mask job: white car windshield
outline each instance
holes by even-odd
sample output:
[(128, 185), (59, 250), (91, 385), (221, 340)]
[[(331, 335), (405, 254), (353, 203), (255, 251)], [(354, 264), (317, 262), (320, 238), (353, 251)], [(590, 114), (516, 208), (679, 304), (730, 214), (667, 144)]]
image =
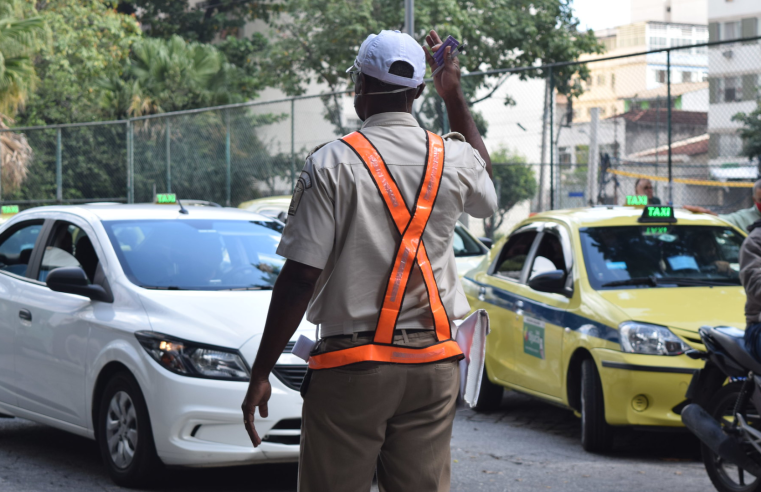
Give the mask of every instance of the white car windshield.
[(282, 224), (273, 221), (209, 220), (184, 219), (180, 220), (135, 220), (103, 221), (104, 226), (127, 277), (135, 284), (144, 288), (168, 290), (248, 290), (271, 289), (286, 260), (275, 253), (281, 238)]

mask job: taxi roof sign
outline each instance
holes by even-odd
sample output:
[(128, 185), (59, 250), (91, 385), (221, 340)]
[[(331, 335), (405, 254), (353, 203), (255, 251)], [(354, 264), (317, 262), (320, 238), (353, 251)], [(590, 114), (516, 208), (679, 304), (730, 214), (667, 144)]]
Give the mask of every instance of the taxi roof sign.
[(659, 206), (645, 206), (642, 215), (637, 221), (641, 223), (674, 223), (678, 220), (675, 218), (673, 206)]
[(626, 195), (626, 206), (648, 206), (648, 197), (645, 195)]
[(157, 194), (156, 197), (156, 203), (159, 204), (176, 204), (177, 202), (176, 198), (176, 194), (172, 193), (167, 193), (163, 194)]
[(3, 205), (0, 210), (1, 215), (11, 215), (19, 213), (19, 206), (17, 205)]

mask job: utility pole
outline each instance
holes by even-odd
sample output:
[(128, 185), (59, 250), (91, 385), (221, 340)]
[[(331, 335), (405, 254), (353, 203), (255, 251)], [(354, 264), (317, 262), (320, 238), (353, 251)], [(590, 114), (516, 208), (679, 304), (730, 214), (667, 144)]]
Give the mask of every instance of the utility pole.
[(542, 122), (542, 131), (539, 172), (539, 186), (538, 207), (538, 211), (545, 211), (545, 198), (546, 188), (545, 165), (548, 159), (547, 156), (547, 148), (549, 116), (549, 109), (550, 105), (549, 98), (550, 86), (549, 77), (545, 77), (545, 81), (544, 100)]
[(414, 0), (404, 0), (405, 18), (404, 31), (411, 36), (414, 37)]

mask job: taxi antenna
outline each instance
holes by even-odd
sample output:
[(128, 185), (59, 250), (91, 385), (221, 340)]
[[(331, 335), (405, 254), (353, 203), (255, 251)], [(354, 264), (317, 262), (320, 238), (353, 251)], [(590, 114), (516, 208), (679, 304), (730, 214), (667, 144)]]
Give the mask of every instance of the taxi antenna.
[(178, 211), (182, 214), (189, 214), (188, 210), (184, 208), (184, 207), (181, 203), (180, 199), (178, 198), (177, 197), (177, 202), (180, 208), (180, 211)]

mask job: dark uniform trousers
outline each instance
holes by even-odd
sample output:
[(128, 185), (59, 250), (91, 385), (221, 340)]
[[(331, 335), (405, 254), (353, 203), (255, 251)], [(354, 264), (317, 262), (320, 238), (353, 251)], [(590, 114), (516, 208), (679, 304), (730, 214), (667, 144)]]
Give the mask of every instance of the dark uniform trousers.
[[(460, 378), (457, 361), (448, 360), (429, 364), (382, 364), (367, 362), (339, 368), (314, 371), (305, 394), (303, 407), (298, 490), (302, 492), (365, 492), (370, 490), (373, 474), (377, 471), (380, 492), (449, 492), (451, 466), (450, 443)], [(370, 335), (357, 337), (332, 337), (321, 340), (317, 353), (351, 347), (370, 342)], [(435, 335), (430, 331), (395, 336), (394, 344), (421, 347), (435, 343)]]

